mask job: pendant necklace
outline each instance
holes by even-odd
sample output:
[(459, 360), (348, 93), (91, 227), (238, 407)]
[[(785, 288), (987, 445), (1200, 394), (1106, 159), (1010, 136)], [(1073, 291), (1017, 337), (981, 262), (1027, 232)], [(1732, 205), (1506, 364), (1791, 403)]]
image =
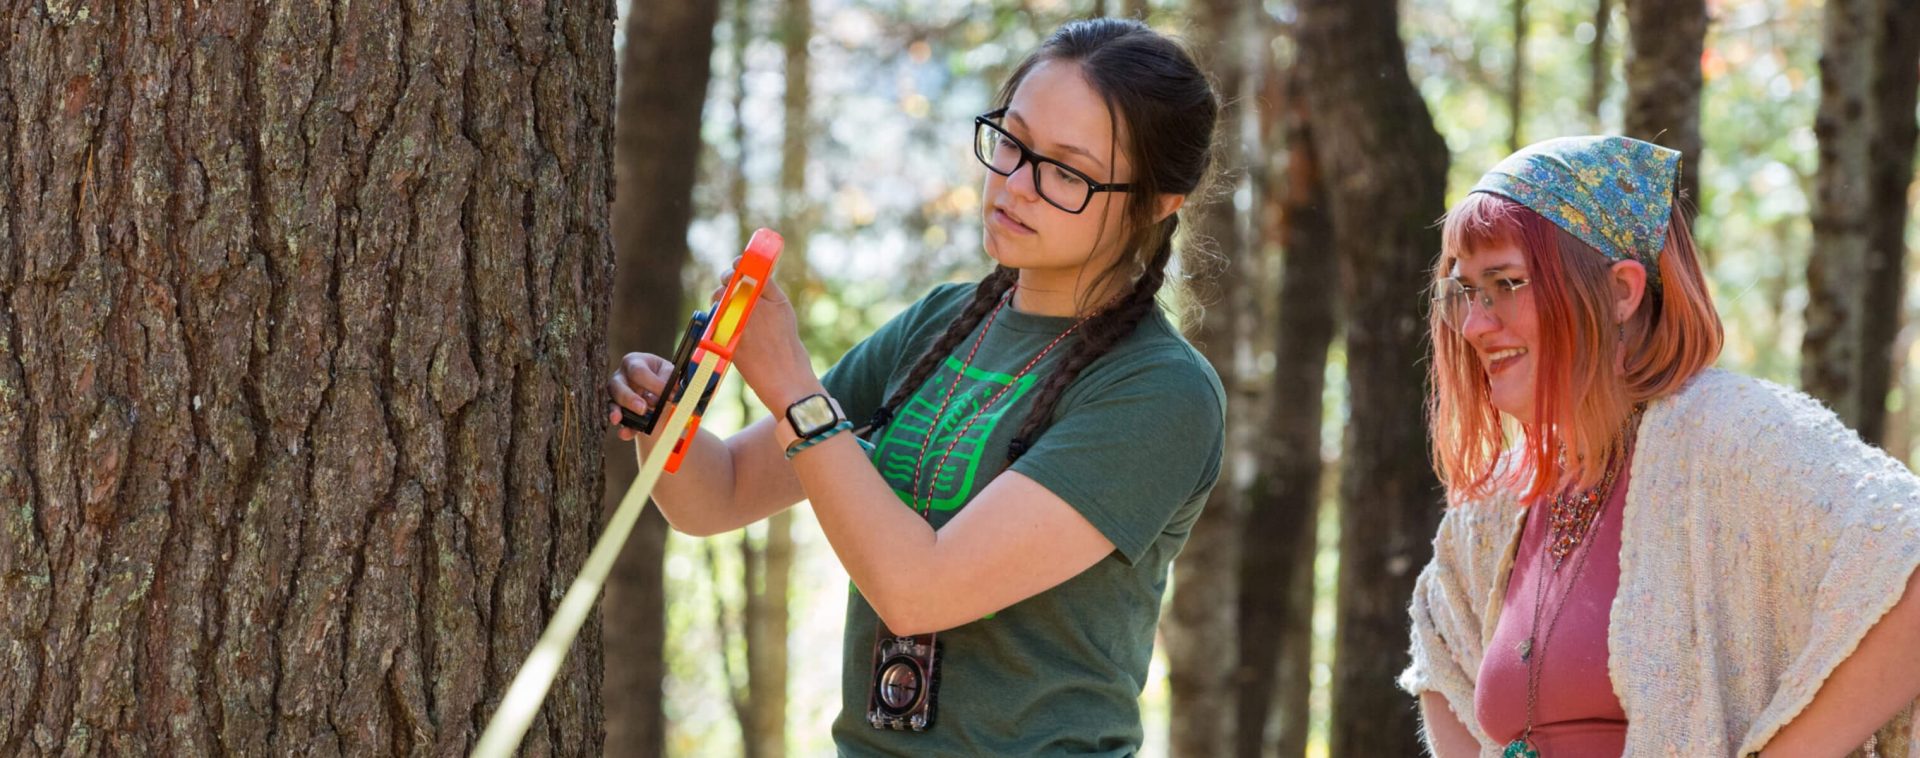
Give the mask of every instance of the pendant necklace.
[(945, 466), (956, 446), (977, 420), (1014, 387), (1045, 357), (1068, 336), (1086, 322), (1089, 317), (1083, 316), (1058, 335), (1013, 376), (1009, 381), (976, 409), (956, 432), (941, 453), (926, 484), (926, 501), (923, 508), (920, 499), (922, 469), (929, 456), (932, 441), (937, 434), (958, 386), (971, 364), (999, 313), (1009, 305), (1018, 286), (1010, 289), (990, 314), (955, 376), (943, 395), (940, 406), (933, 416), (926, 436), (923, 440), (914, 472), (912, 490), (912, 507), (925, 518), (930, 519), (934, 504), (934, 494), (941, 469)]
[[(1545, 576), (1535, 575), (1535, 601), (1528, 637), (1515, 647), (1518, 657), (1527, 667), (1527, 709), (1526, 724), (1521, 735), (1506, 745), (1501, 758), (1541, 758), (1541, 753), (1531, 740), (1547, 645), (1567, 600), (1583, 574), (1593, 550), (1589, 539), (1611, 497), (1617, 474), (1629, 457), (1640, 412), (1637, 408), (1629, 417), (1625, 427), (1626, 441), (1609, 465), (1597, 487), (1572, 496), (1564, 494), (1554, 497), (1550, 507), (1546, 550), (1537, 567), (1549, 569)], [(1540, 626), (1543, 609), (1549, 597), (1549, 585), (1554, 584), (1566, 559), (1577, 551), (1571, 572), (1542, 633)]]

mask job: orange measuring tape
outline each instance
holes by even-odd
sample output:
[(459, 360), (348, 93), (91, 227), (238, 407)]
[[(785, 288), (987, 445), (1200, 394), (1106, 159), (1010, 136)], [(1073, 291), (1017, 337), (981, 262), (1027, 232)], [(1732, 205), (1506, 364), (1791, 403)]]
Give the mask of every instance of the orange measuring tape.
[(640, 470), (536, 644), (521, 667), (471, 755), (477, 758), (506, 758), (514, 753), (539, 709), (552, 682), (601, 591), (619, 553), (663, 472), (676, 473), (697, 432), (700, 418), (733, 357), (740, 338), (784, 244), (779, 234), (764, 228), (755, 232), (719, 299), (709, 309), (694, 313), (675, 353), (674, 366), (659, 400), (638, 418), (622, 408), (621, 424), (652, 435), (665, 409), (672, 408), (658, 437), (673, 440), (672, 446), (657, 445), (642, 459)]

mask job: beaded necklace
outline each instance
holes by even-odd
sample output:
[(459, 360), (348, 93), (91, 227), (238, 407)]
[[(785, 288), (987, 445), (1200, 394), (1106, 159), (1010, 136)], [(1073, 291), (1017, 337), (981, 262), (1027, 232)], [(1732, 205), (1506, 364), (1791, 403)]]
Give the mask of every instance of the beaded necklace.
[(943, 395), (941, 403), (924, 438), (914, 472), (912, 490), (912, 507), (925, 518), (930, 519), (934, 501), (933, 495), (939, 472), (944, 467), (958, 443), (977, 420), (1015, 386), (1047, 355), (1069, 335), (1075, 331), (1088, 320), (1089, 316), (1083, 316), (1058, 335), (1013, 376), (1010, 381), (976, 409), (956, 432), (941, 454), (925, 487), (926, 501), (923, 508), (920, 499), (923, 467), (928, 458), (932, 442), (938, 431), (959, 383), (964, 379), (966, 370), (970, 366), (999, 313), (1009, 305), (1017, 288), (1017, 284), (1007, 292), (989, 315), (952, 381)]
[[(1539, 750), (1531, 741), (1540, 682), (1543, 676), (1547, 645), (1567, 600), (1583, 574), (1593, 550), (1587, 539), (1611, 497), (1617, 474), (1630, 457), (1642, 408), (1635, 407), (1622, 428), (1624, 443), (1608, 466), (1598, 486), (1572, 496), (1565, 494), (1555, 496), (1550, 505), (1547, 552), (1552, 564), (1550, 574), (1535, 579), (1535, 600), (1529, 634), (1516, 648), (1519, 658), (1527, 667), (1527, 710), (1526, 725), (1521, 735), (1506, 745), (1502, 758), (1542, 758)], [(1564, 560), (1584, 543), (1588, 547), (1580, 551), (1566, 585), (1547, 620), (1545, 634), (1541, 633), (1540, 624), (1550, 585), (1555, 583)]]

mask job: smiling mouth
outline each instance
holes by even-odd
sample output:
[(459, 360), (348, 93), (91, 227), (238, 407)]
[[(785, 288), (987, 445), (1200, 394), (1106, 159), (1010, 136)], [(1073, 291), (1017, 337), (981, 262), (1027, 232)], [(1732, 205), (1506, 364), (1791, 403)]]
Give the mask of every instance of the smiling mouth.
[(1523, 348), (1511, 348), (1492, 352), (1485, 357), (1486, 369), (1489, 374), (1496, 374), (1516, 364), (1528, 351)]

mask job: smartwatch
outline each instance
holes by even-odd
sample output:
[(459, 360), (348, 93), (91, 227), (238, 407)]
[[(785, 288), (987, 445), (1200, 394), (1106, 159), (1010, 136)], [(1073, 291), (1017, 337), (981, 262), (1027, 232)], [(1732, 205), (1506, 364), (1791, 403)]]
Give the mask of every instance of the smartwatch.
[(788, 407), (785, 412), (786, 422), (798, 441), (810, 440), (828, 435), (839, 424), (847, 419), (837, 402), (825, 394), (817, 393), (800, 399)]

